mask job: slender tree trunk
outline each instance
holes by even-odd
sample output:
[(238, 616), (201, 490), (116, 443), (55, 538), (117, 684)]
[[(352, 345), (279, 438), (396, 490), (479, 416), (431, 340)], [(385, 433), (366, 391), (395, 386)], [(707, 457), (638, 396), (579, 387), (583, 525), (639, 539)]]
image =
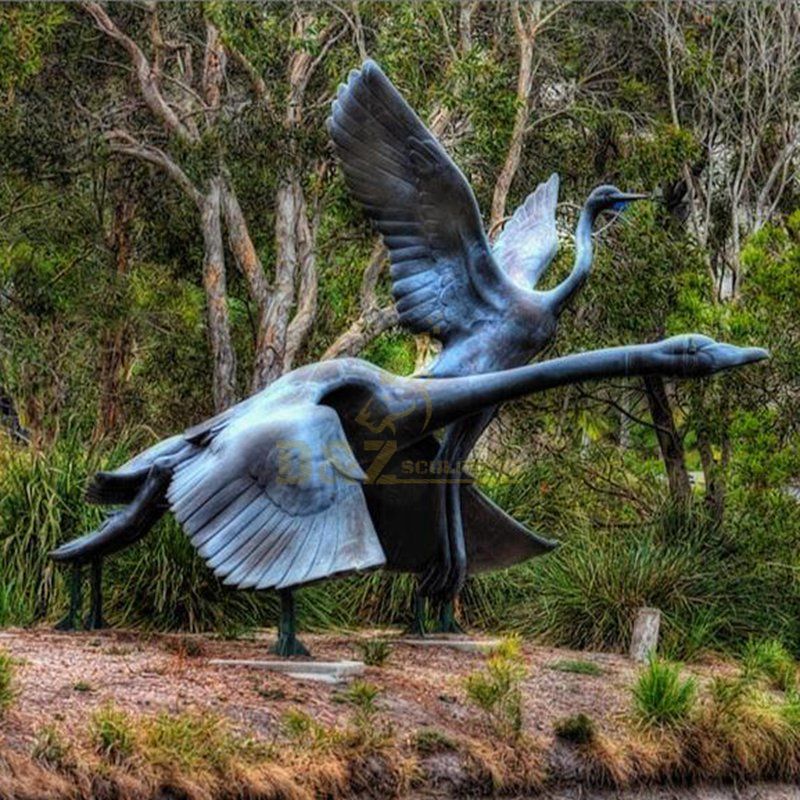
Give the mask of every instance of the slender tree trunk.
[(686, 467), (683, 443), (677, 429), (663, 378), (659, 376), (650, 376), (643, 378), (651, 416), (655, 426), (662, 457), (666, 470), (671, 498), (677, 503), (686, 505), (691, 495), (691, 486), (688, 472)]
[[(714, 520), (718, 524), (723, 521), (725, 508), (725, 497), (726, 489), (724, 471), (724, 465), (719, 464), (713, 454), (711, 442), (705, 431), (699, 430), (697, 444), (705, 480), (705, 488), (704, 501)], [(723, 455), (723, 461), (727, 459)]]
[(314, 219), (309, 219), (309, 211), (302, 186), (298, 181), (296, 200), (296, 255), (299, 274), (299, 284), (297, 305), (294, 316), (288, 326), (285, 341), (283, 370), (288, 371), (292, 368), (294, 359), (305, 342), (316, 318), (318, 291), (318, 275), (315, 256), (316, 235), (318, 223), (318, 208), (314, 215)]
[(508, 195), (519, 167), (525, 134), (529, 119), (530, 95), (533, 79), (533, 63), (534, 45), (533, 38), (520, 34), (519, 39), (520, 61), (517, 85), (517, 109), (509, 147), (494, 189), (489, 226), (490, 231), (496, 230), (505, 216)]
[(221, 220), (221, 182), (218, 177), (211, 181), (210, 188), (202, 203), (201, 217), (204, 247), (203, 285), (205, 289), (207, 305), (208, 329), (213, 361), (213, 395), (216, 412), (223, 411), (236, 401), (236, 362), (230, 332)]
[[(101, 343), (100, 392), (97, 417), (92, 439), (97, 442), (119, 427), (122, 421), (122, 392), (131, 355), (132, 334), (129, 321), (123, 317), (117, 320), (104, 332)], [(113, 253), (115, 274), (118, 280), (122, 281), (129, 271), (131, 250), (130, 228), (135, 215), (135, 206), (130, 197), (127, 186), (121, 186), (122, 195), (115, 204), (111, 231), (108, 237), (108, 243)]]

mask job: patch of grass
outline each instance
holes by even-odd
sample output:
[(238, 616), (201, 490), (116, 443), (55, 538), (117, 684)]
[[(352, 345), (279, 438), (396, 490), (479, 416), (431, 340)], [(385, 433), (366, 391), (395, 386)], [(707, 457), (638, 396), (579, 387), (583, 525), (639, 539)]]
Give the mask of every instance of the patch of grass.
[(0, 717), (11, 707), (17, 694), (15, 686), (15, 673), (16, 663), (12, 657), (4, 650), (0, 649)]
[(373, 638), (359, 643), (358, 644), (364, 664), (368, 666), (382, 667), (386, 664), (391, 654), (391, 645), (384, 639)]
[(104, 758), (114, 764), (120, 764), (130, 759), (134, 753), (136, 742), (136, 730), (132, 719), (127, 713), (117, 708), (112, 704), (106, 704), (94, 712), (90, 721), (90, 737), (97, 752)]
[(228, 773), (234, 762), (254, 762), (266, 754), (265, 748), (254, 739), (242, 737), (234, 733), (226, 720), (214, 714), (195, 712), (172, 714), (163, 711), (143, 724), (141, 740), (142, 755), (150, 765), (184, 772), (190, 775), (205, 772)]
[(586, 675), (591, 676), (602, 676), (605, 672), (602, 667), (591, 662), (582, 660), (574, 660), (567, 659), (561, 660), (549, 665), (549, 668), (556, 671)]
[(597, 735), (597, 726), (593, 719), (584, 713), (573, 715), (559, 719), (554, 724), (554, 731), (557, 737), (575, 744), (581, 745), (585, 745), (594, 741)]
[(34, 759), (48, 766), (59, 768), (64, 767), (69, 761), (71, 754), (71, 745), (64, 738), (62, 734), (55, 725), (44, 725), (36, 731), (31, 752)]
[(422, 755), (431, 755), (443, 752), (454, 751), (458, 749), (456, 744), (446, 733), (435, 728), (423, 728), (416, 731), (413, 737), (414, 748)]
[(743, 672), (746, 677), (766, 680), (772, 688), (786, 692), (797, 687), (797, 665), (793, 657), (780, 641), (773, 639), (760, 641), (750, 640), (746, 647), (743, 659)]
[(648, 727), (671, 727), (679, 725), (687, 721), (695, 707), (697, 694), (697, 684), (694, 678), (681, 679), (681, 667), (653, 656), (646, 667), (642, 670), (632, 689), (634, 714), (638, 721)]
[(381, 692), (380, 688), (368, 682), (361, 680), (354, 680), (345, 690), (336, 693), (335, 698), (336, 702), (341, 702), (348, 703), (364, 713), (373, 713), (376, 709), (376, 701)]
[(73, 684), (73, 690), (77, 692), (88, 693), (94, 691), (94, 687), (89, 682), (81, 680)]
[(517, 739), (521, 735), (523, 726), (521, 685), (527, 673), (522, 657), (519, 638), (510, 637), (491, 653), (484, 670), (472, 673), (466, 677), (464, 684), (468, 700), (474, 705), (484, 712), (497, 733), (506, 738)]

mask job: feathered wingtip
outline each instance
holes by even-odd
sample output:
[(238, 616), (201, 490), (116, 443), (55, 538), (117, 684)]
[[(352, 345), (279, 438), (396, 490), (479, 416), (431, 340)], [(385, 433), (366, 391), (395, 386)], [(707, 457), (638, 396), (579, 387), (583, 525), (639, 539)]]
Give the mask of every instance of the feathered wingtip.
[(95, 474), (85, 493), (86, 502), (98, 505), (115, 505), (131, 503), (149, 472), (149, 466), (140, 470), (123, 474), (101, 471)]

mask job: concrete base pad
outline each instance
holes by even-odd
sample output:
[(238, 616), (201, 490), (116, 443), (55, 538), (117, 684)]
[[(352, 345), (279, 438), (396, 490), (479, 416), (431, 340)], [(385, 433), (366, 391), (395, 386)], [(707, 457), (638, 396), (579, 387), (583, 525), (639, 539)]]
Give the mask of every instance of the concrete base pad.
[(341, 661), (331, 662), (288, 660), (283, 661), (273, 660), (221, 659), (210, 659), (208, 663), (215, 666), (242, 666), (283, 673), (290, 677), (302, 680), (311, 680), (326, 683), (339, 683), (356, 676), (364, 674), (365, 665), (361, 661)]
[(466, 652), (476, 652), (485, 653), (501, 645), (501, 639), (480, 640), (460, 638), (450, 638), (443, 636), (427, 636), (425, 637), (409, 637), (398, 640), (399, 644), (421, 647), (448, 647)]

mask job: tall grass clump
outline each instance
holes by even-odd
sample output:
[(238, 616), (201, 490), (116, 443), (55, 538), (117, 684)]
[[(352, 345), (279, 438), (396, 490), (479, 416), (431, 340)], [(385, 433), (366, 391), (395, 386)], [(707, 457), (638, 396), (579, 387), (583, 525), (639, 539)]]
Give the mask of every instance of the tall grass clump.
[(89, 727), (90, 738), (98, 754), (111, 763), (120, 764), (128, 760), (133, 756), (136, 746), (136, 728), (133, 720), (128, 714), (109, 703), (96, 710), (90, 718)]
[(697, 684), (695, 678), (682, 679), (679, 665), (673, 664), (653, 656), (641, 672), (632, 688), (634, 717), (646, 727), (674, 727), (688, 721), (696, 705), (697, 693)]
[(745, 648), (743, 659), (743, 672), (746, 677), (766, 680), (772, 688), (785, 692), (795, 689), (797, 684), (797, 665), (794, 659), (787, 649), (780, 641), (773, 639), (759, 641), (750, 640)]
[(83, 499), (87, 477), (97, 463), (95, 455), (88, 451), (76, 433), (67, 431), (52, 444), (40, 451), (19, 446), (4, 439), (0, 444), (0, 587), (0, 623), (5, 624), (27, 624), (45, 617), (53, 606), (62, 603), (66, 595), (64, 591), (64, 571), (48, 558), (48, 552), (62, 542), (91, 530), (102, 517), (97, 509), (86, 504)]

